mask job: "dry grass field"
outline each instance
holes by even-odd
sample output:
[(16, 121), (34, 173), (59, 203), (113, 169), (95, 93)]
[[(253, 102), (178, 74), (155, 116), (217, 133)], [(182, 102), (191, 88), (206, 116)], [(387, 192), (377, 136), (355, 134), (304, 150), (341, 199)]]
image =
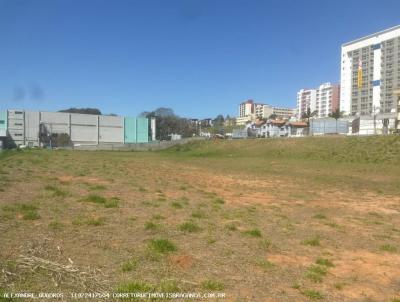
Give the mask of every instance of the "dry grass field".
[(0, 157), (0, 292), (86, 292), (91, 291), (138, 292), (225, 292), (226, 298), (220, 301), (400, 301), (400, 137), (380, 137), (358, 138), (327, 137), (323, 138), (197, 142), (158, 152), (90, 152), (55, 150), (31, 150), (3, 152)]

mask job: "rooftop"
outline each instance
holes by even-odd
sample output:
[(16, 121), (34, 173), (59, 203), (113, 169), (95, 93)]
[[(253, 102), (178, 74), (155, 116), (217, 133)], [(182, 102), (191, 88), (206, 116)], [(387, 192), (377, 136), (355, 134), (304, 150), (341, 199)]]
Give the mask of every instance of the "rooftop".
[(342, 43), (342, 47), (345, 46), (351, 45), (351, 44), (365, 40), (369, 39), (382, 34), (399, 29), (400, 29), (400, 25), (398, 25), (393, 27), (374, 33), (351, 41), (343, 44)]

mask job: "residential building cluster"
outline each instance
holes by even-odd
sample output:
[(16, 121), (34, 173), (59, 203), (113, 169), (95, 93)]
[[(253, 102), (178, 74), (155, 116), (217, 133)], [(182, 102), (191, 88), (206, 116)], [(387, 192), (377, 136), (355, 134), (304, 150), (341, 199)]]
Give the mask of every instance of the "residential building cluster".
[(327, 117), (334, 112), (339, 109), (340, 97), (340, 84), (322, 83), (317, 89), (301, 89), (297, 94), (297, 108), (296, 115), (300, 120), (305, 112), (309, 109), (312, 114), (313, 112), (315, 117)]
[[(238, 125), (244, 125), (258, 136), (265, 137), (306, 135), (306, 130), (299, 126), (294, 126), (296, 122), (305, 122), (308, 128), (307, 133), (312, 135), (341, 133), (350, 135), (357, 134), (361, 135), (378, 134), (384, 134), (400, 130), (400, 26), (396, 26), (344, 44), (341, 49), (341, 77), (340, 84), (328, 82), (322, 83), (319, 87), (302, 89), (297, 92), (297, 105), (295, 110), (288, 108), (280, 108), (247, 100), (239, 105), (239, 114), (236, 121)], [(237, 136), (243, 136), (243, 133), (236, 132)]]
[(315, 89), (301, 89), (297, 94), (297, 118), (300, 119), (311, 112), (313, 119), (326, 117), (332, 115), (335, 111), (351, 122), (356, 121), (352, 133), (357, 130), (359, 134), (375, 134), (384, 133), (388, 130), (399, 132), (400, 128), (399, 120), (400, 104), (398, 99), (400, 86), (400, 25), (343, 44), (341, 48), (340, 76), (341, 76), (340, 84), (325, 83)]
[(258, 119), (267, 119), (273, 116), (274, 118), (289, 119), (295, 115), (296, 109), (289, 108), (285, 107), (281, 107), (273, 106), (261, 103), (257, 103), (250, 99), (243, 102), (239, 105), (239, 114), (236, 120), (236, 125), (245, 125), (249, 123), (254, 122)]

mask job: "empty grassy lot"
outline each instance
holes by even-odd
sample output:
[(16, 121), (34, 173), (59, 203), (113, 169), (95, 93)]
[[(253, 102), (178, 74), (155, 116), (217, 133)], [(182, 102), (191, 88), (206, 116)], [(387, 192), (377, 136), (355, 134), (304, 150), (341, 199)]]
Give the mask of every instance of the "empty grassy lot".
[(158, 152), (92, 152), (33, 150), (3, 152), (0, 157), (0, 291), (67, 292), (107, 291), (226, 292), (226, 301), (400, 301), (400, 137), (380, 137), (358, 138), (327, 137), (323, 138), (197, 142)]

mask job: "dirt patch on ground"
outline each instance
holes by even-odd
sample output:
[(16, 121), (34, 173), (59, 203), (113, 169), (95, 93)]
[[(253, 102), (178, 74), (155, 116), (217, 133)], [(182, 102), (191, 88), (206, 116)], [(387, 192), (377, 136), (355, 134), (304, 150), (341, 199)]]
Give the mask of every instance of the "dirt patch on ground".
[(65, 184), (66, 183), (77, 182), (93, 184), (98, 184), (96, 185), (103, 184), (107, 184), (110, 182), (108, 181), (103, 179), (91, 177), (81, 176), (79, 176), (63, 175), (56, 178), (60, 181), (60, 182)]
[(279, 266), (291, 266), (289, 267), (296, 266), (307, 266), (311, 264), (313, 259), (309, 258), (311, 257), (288, 254), (271, 254), (266, 257), (268, 261), (269, 261)]
[(181, 269), (182, 269), (186, 270), (191, 268), (193, 264), (194, 260), (194, 259), (192, 256), (188, 255), (172, 255), (174, 256), (170, 256), (169, 259), (170, 264)]
[(385, 288), (392, 287), (394, 288), (400, 284), (400, 255), (388, 253), (377, 254), (361, 250), (357, 251), (346, 251), (342, 253), (339, 260), (335, 261), (335, 267), (330, 270), (330, 273), (336, 278), (343, 280), (344, 283), (351, 282), (350, 286), (343, 286), (342, 294), (348, 298), (358, 300), (367, 296), (375, 299), (379, 302), (386, 293)]

